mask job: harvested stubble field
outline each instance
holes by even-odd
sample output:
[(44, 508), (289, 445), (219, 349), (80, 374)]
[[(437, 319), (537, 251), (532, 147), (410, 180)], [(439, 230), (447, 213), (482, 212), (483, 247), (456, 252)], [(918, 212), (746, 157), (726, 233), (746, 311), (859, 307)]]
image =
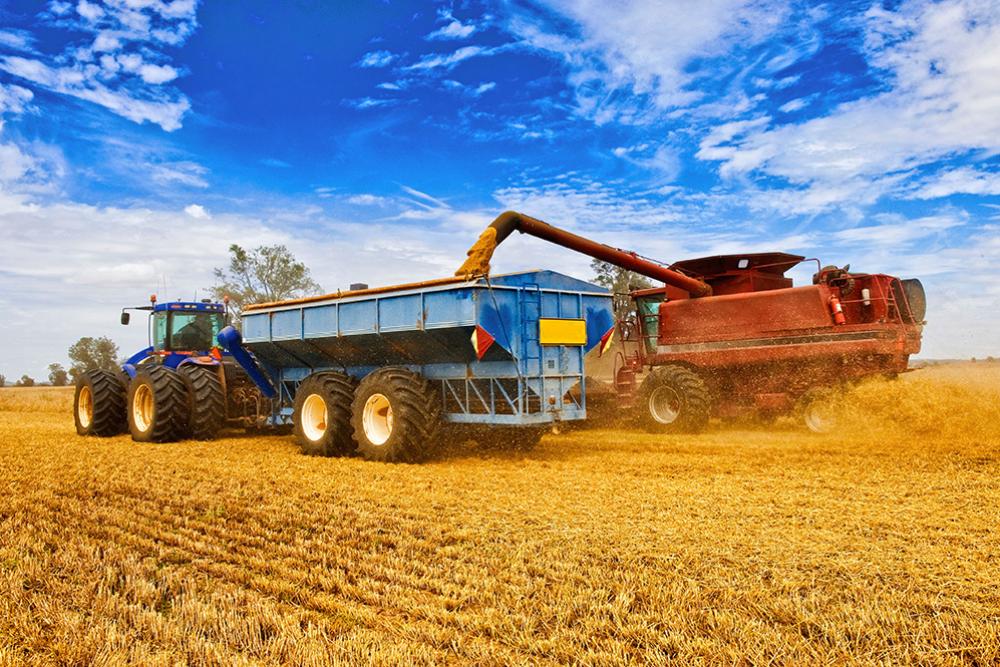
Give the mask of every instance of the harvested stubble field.
[(459, 444), (435, 462), (416, 466), (302, 457), (290, 437), (233, 435), (215, 442), (142, 445), (123, 437), (107, 440), (78, 439), (73, 430), (69, 391), (0, 389), (0, 664), (439, 664), (649, 663), (824, 664), (860, 663), (999, 664), (1000, 655), (1000, 366), (977, 366), (920, 370), (897, 382), (864, 384), (848, 397), (868, 401), (864, 412), (846, 410), (847, 426), (834, 435), (814, 436), (782, 422), (769, 430), (719, 426), (698, 436), (651, 436), (634, 431), (582, 430), (548, 437), (530, 454), (483, 453)]

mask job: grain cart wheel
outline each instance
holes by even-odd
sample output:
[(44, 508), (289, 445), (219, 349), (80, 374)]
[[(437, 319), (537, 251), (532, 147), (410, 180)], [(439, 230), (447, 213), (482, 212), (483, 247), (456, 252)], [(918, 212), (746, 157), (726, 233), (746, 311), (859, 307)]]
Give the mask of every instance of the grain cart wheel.
[(354, 452), (356, 446), (352, 437), (351, 412), (355, 383), (349, 376), (334, 372), (313, 373), (303, 381), (296, 392), (293, 417), (294, 431), (303, 453), (316, 456), (348, 455)]
[(119, 377), (118, 373), (99, 369), (93, 369), (81, 374), (76, 381), (74, 401), (74, 419), (78, 435), (108, 437), (124, 433), (127, 429), (125, 405), (126, 401), (126, 389)]
[(702, 429), (710, 418), (711, 400), (710, 394), (704, 382), (698, 374), (688, 368), (677, 365), (665, 365), (654, 368), (644, 380), (637, 394), (636, 405), (639, 420), (649, 432), (694, 432)]
[(187, 387), (179, 372), (164, 366), (153, 366), (149, 368), (141, 368), (131, 382), (129, 387), (127, 406), (128, 421), (133, 440), (140, 442), (165, 442), (177, 440), (187, 435), (189, 420), (189, 401)]
[(835, 389), (828, 387), (816, 387), (807, 391), (799, 400), (797, 410), (806, 427), (814, 433), (823, 434), (832, 432), (837, 426), (837, 417), (835, 403), (837, 393)]
[(187, 431), (194, 439), (205, 440), (213, 440), (225, 422), (226, 414), (226, 398), (218, 366), (203, 366), (187, 363), (179, 368), (179, 372), (187, 387), (189, 406), (189, 422)]
[(371, 373), (362, 380), (356, 392), (352, 407), (352, 423), (359, 452), (368, 460), (392, 462), (413, 462), (422, 460), (433, 451), (438, 442), (442, 428), (442, 409), (440, 395), (434, 391), (429, 382), (418, 374), (402, 368), (384, 368)]

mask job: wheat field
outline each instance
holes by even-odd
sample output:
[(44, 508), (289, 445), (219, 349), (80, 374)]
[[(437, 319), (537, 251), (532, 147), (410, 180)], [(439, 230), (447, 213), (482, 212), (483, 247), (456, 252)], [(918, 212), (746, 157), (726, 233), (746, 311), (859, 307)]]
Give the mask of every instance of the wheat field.
[(866, 382), (843, 399), (843, 429), (818, 437), (787, 421), (767, 429), (721, 424), (698, 436), (651, 436), (637, 431), (593, 429), (548, 436), (529, 454), (489, 453), (458, 442), (435, 461), (418, 466), (302, 457), (291, 437), (230, 435), (215, 442), (135, 444), (126, 436), (103, 441), (75, 436), (68, 390), (0, 389), (0, 664), (118, 665), (351, 664), (788, 664), (1000, 664), (1000, 365), (920, 369), (896, 382)]

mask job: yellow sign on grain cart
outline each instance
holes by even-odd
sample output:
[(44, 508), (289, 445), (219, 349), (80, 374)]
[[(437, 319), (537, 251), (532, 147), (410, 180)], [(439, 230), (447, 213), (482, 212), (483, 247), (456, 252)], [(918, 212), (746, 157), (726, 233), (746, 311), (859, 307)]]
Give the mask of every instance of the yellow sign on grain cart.
[(587, 341), (586, 322), (582, 319), (567, 319), (539, 318), (539, 339), (541, 345), (586, 345)]

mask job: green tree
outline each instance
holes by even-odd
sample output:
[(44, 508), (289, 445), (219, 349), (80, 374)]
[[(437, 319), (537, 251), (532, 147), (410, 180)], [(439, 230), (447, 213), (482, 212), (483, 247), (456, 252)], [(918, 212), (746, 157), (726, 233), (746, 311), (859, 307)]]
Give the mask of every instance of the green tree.
[(6, 383), (6, 379), (5, 375), (1, 374), (0, 374), (0, 387), (4, 387)]
[(24, 374), (21, 379), (16, 382), (16, 386), (23, 387), (31, 387), (35, 385), (35, 380), (28, 375)]
[(595, 274), (594, 282), (609, 289), (613, 294), (613, 304), (616, 321), (623, 323), (633, 322), (635, 318), (634, 306), (632, 300), (629, 296), (630, 292), (639, 289), (651, 288), (655, 285), (645, 276), (610, 263), (595, 259), (591, 263), (591, 267)]
[(92, 369), (100, 369), (112, 371), (118, 370), (119, 366), (118, 356), (119, 352), (117, 345), (110, 339), (106, 337), (95, 338), (89, 337), (82, 337), (68, 349), (68, 356), (72, 363), (69, 374), (73, 381), (82, 373)]
[(228, 269), (216, 268), (214, 272), (217, 283), (210, 289), (213, 296), (218, 302), (228, 295), (233, 312), (239, 316), (245, 306), (249, 304), (289, 299), (322, 293), (322, 288), (311, 278), (309, 269), (302, 263), (296, 260), (293, 254), (284, 245), (260, 246), (248, 251), (234, 243), (230, 247), (230, 263)]
[(53, 363), (48, 366), (49, 373), (48, 378), (50, 383), (54, 386), (67, 386), (69, 379), (68, 373), (60, 363)]

